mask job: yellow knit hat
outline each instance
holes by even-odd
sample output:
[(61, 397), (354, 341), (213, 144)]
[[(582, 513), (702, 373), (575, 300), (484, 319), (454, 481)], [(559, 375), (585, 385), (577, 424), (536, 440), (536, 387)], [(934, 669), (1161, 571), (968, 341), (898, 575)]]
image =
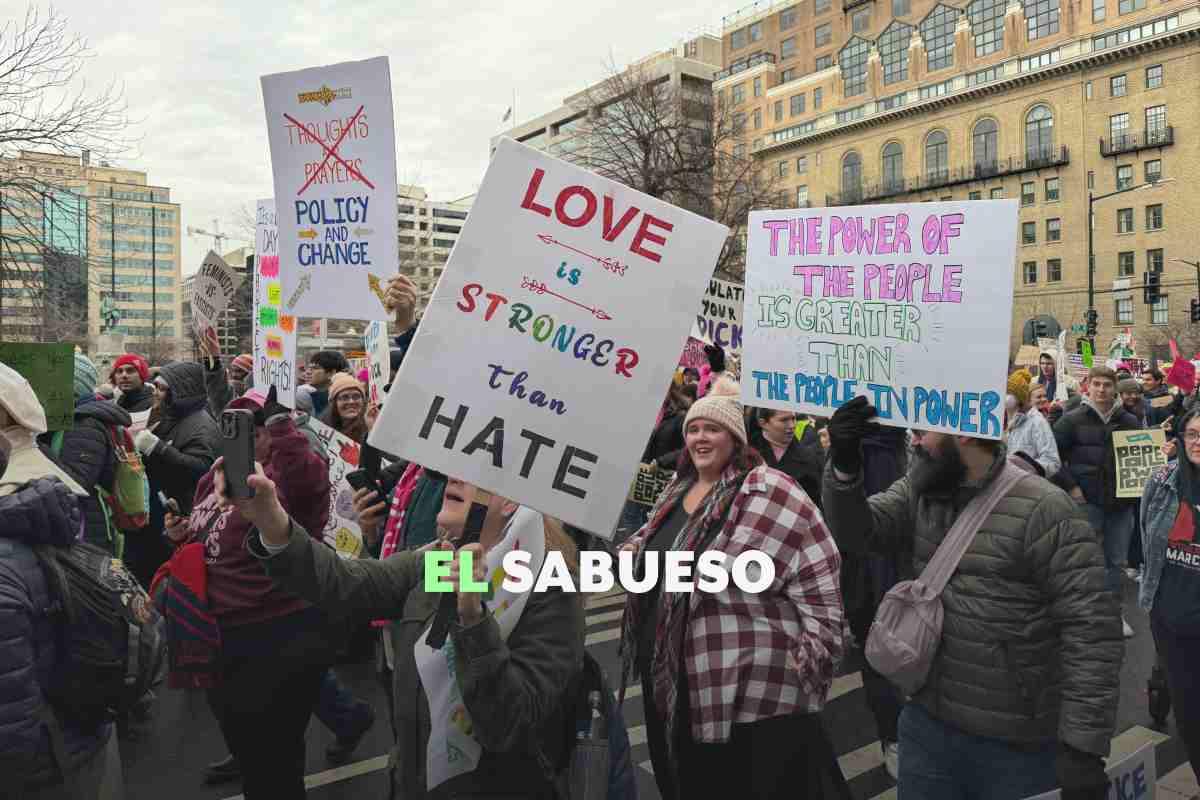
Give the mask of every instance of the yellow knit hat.
[(1029, 401), (1031, 390), (1030, 384), (1031, 376), (1028, 370), (1021, 369), (1009, 376), (1007, 383), (1007, 392), (1015, 398), (1021, 406), (1025, 406)]

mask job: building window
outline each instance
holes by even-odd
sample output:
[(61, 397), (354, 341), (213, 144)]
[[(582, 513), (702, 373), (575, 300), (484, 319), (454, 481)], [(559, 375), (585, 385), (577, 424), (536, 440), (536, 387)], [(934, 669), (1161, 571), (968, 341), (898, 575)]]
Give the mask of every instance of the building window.
[(1060, 58), (1060, 50), (1056, 47), (1055, 49), (1043, 52), (1030, 56), (1021, 58), (1018, 63), (1019, 71), (1024, 73), (1036, 70), (1059, 62)]
[(1046, 264), (1047, 268), (1047, 282), (1058, 282), (1062, 280), (1062, 266), (1061, 259), (1048, 259)]
[(1046, 219), (1046, 242), (1056, 242), (1061, 241), (1061, 220), (1057, 218)]
[(901, 22), (892, 22), (880, 37), (877, 44), (882, 64), (883, 74), (883, 81), (885, 85), (902, 81), (908, 79), (908, 53), (913, 27)]
[(814, 15), (822, 14), (829, 11), (831, 7), (831, 0), (815, 0), (814, 5)]
[(1117, 233), (1133, 233), (1133, 208), (1117, 209)]
[(1085, 82), (1085, 97), (1088, 101), (1093, 99), (1093, 85), (1091, 80)]
[(1037, 227), (1035, 222), (1022, 222), (1022, 244), (1027, 245), (1036, 244), (1036, 229)]
[(1161, 88), (1163, 81), (1163, 65), (1155, 65), (1146, 68), (1145, 73), (1145, 84), (1147, 89), (1154, 89)]
[(850, 109), (836, 112), (836, 122), (840, 125), (856, 120), (861, 119), (865, 116), (865, 106), (861, 105)]
[(1132, 298), (1116, 299), (1115, 308), (1115, 314), (1117, 325), (1132, 325), (1134, 322), (1134, 315), (1133, 302)]
[(1180, 22), (1180, 14), (1174, 15), (1098, 36), (1093, 37), (1092, 51), (1096, 52), (1165, 33), (1177, 29)]
[(870, 9), (866, 8), (855, 12), (851, 17), (852, 29), (852, 33), (862, 33), (868, 31), (870, 24)]
[(1037, 262), (1033, 261), (1028, 261), (1023, 263), (1023, 282), (1026, 284), (1037, 284)]
[(866, 91), (867, 75), (867, 59), (870, 49), (870, 44), (864, 39), (855, 37), (839, 52), (839, 63), (844, 83), (844, 97), (852, 97), (862, 94)]
[(920, 23), (920, 31), (927, 53), (927, 71), (932, 72), (951, 66), (954, 60), (954, 32), (958, 16), (958, 10), (949, 6), (939, 5)]
[(1145, 121), (1148, 143), (1155, 140), (1155, 136), (1161, 136), (1167, 127), (1167, 109), (1165, 105), (1157, 105), (1145, 109)]
[(905, 92), (888, 97), (882, 98), (876, 101), (876, 111), (886, 111), (902, 107), (905, 104), (906, 96)]
[(777, 162), (776, 173), (779, 178), (785, 178), (788, 176), (789, 162), (787, 159)]
[(741, 143), (734, 145), (732, 149), (732, 156), (736, 159), (741, 159), (745, 157), (746, 153), (746, 145)]
[(732, 125), (735, 133), (739, 133), (745, 131), (746, 119), (746, 114), (743, 112), (737, 112), (732, 117)]
[(797, 187), (796, 194), (796, 201), (797, 207), (807, 207), (809, 202), (808, 197), (808, 189), (807, 185), (802, 185)]
[(752, 122), (754, 130), (759, 130), (762, 126), (762, 109), (754, 109), (752, 113)]
[(780, 30), (786, 30), (795, 26), (798, 22), (799, 12), (798, 6), (793, 6), (783, 10), (779, 14), (779, 26)]
[(1135, 255), (1133, 251), (1118, 252), (1118, 266), (1117, 277), (1133, 277), (1135, 268)]
[(1147, 205), (1145, 209), (1146, 219), (1146, 229), (1149, 231), (1161, 230), (1163, 227), (1163, 207), (1161, 204)]
[(903, 149), (899, 142), (889, 142), (882, 151), (882, 170), (884, 186), (890, 189), (897, 188), (903, 185)]
[(862, 185), (861, 158), (857, 152), (851, 151), (845, 155), (842, 161), (841, 186), (843, 198), (854, 200), (861, 198)]
[(911, 11), (910, 0), (892, 0), (892, 12), (894, 17), (907, 16)]
[(1094, 189), (1094, 171), (1089, 170), (1087, 174), (1087, 189)]
[(1026, 206), (1033, 205), (1036, 201), (1035, 182), (1023, 182), (1021, 185), (1021, 205)]
[(780, 45), (780, 58), (785, 59), (793, 57), (796, 52), (796, 37), (792, 36), (783, 40)]
[(798, 175), (805, 174), (807, 173), (807, 155), (797, 157), (796, 162), (796, 170)]
[(1119, 191), (1130, 188), (1133, 184), (1133, 165), (1122, 165), (1117, 167), (1116, 172), (1116, 189)]
[(1106, 17), (1106, 4), (1105, 0), (1092, 0), (1092, 18), (1094, 23), (1104, 21)]
[(813, 89), (813, 109), (817, 110), (821, 109), (823, 92), (822, 88), (818, 87)]
[(1026, 116), (1025, 130), (1027, 159), (1038, 161), (1051, 159), (1053, 148), (1053, 116), (1049, 108), (1044, 105), (1037, 105)]
[(806, 95), (802, 93), (790, 97), (790, 115), (795, 116), (801, 114), (805, 111), (805, 103)]
[(751, 42), (756, 42), (762, 39), (762, 21), (751, 24), (748, 28), (749, 30), (749, 38)]
[(832, 66), (832, 55), (824, 55), (816, 58), (815, 63), (815, 71), (819, 72), (828, 69)]
[(1004, 19), (1007, 0), (974, 0), (967, 9), (973, 35), (976, 57), (982, 57), (1003, 49)]
[(1146, 262), (1147, 270), (1151, 272), (1162, 272), (1164, 265), (1164, 251), (1160, 249), (1147, 250), (1147, 257)]
[(1059, 200), (1059, 178), (1049, 178), (1044, 180), (1044, 198), (1045, 202), (1054, 202)]
[(1003, 187), (995, 187), (990, 190), (989, 199), (1003, 199), (1004, 195), (1003, 191)]
[(814, 28), (814, 46), (818, 48), (823, 47), (829, 44), (831, 40), (831, 23), (824, 23)]
[(763, 92), (762, 77), (758, 76), (753, 79), (753, 93), (754, 97), (761, 97)]
[(776, 101), (774, 104), (774, 120), (777, 124), (782, 121), (784, 116), (783, 107), (783, 101)]
[(948, 137), (944, 131), (938, 130), (933, 132), (927, 137), (925, 145), (925, 153), (926, 175), (928, 179), (933, 180), (945, 179), (948, 175)]
[(1119, 0), (1118, 8), (1120, 16), (1140, 10), (1145, 9), (1145, 0)]
[(747, 32), (745, 28), (732, 31), (730, 38), (730, 43), (731, 49), (736, 50), (746, 46), (747, 42)]
[(939, 83), (923, 86), (919, 88), (918, 93), (919, 99), (923, 100), (947, 95), (951, 90), (953, 86), (953, 78)]
[(732, 105), (736, 106), (744, 102), (745, 98), (745, 84), (741, 83), (732, 87), (731, 92)]
[(1024, 11), (1027, 25), (1027, 38), (1030, 42), (1059, 32), (1060, 4), (1059, 0), (1023, 0)]
[(1170, 299), (1161, 295), (1158, 300), (1151, 306), (1152, 316), (1151, 324), (1156, 325), (1168, 325), (1169, 311), (1168, 300)]
[(974, 201), (982, 199), (982, 192), (978, 191), (970, 191), (968, 194), (968, 200)]
[(989, 68), (968, 74), (967, 81), (969, 86), (974, 86), (989, 83), (999, 79), (1001, 76), (1001, 67), (998, 65)]
[(1161, 160), (1155, 159), (1145, 161), (1145, 181), (1152, 183), (1161, 180), (1162, 176), (1162, 171)]
[(794, 80), (798, 77), (797, 70), (794, 66), (790, 68), (780, 71), (778, 85), (785, 84)]
[(1122, 74), (1110, 77), (1110, 97), (1117, 97), (1125, 96), (1127, 92), (1127, 84), (1126, 75)]

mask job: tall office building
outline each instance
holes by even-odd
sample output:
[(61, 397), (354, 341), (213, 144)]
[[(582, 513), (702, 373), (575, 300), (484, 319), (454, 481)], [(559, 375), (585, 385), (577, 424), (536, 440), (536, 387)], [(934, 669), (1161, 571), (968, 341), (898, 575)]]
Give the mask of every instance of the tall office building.
[[(1200, 196), (1189, 189), (1200, 175), (1200, 7), (1190, 0), (1091, 0), (1085, 3), (1050, 0), (805, 0), (757, 4), (725, 17), (723, 28), (724, 69), (715, 77), (714, 92), (744, 111), (756, 159), (783, 180), (790, 206), (1017, 198), (1020, 203), (1012, 347), (1032, 340), (1039, 321), (1052, 336), (1061, 328), (1078, 333), (1088, 307), (1088, 198), (1123, 191), (1094, 203), (1095, 306), (1099, 317), (1098, 350), (1130, 328), (1142, 355), (1165, 352), (1164, 332), (1188, 324), (1190, 299), (1197, 296), (1198, 270), (1174, 259), (1200, 261), (1200, 251), (1185, 228), (1200, 215)], [(1165, 298), (1152, 306), (1143, 303), (1143, 276), (1158, 269)]]
[(418, 314), (423, 311), (442, 273), (450, 252), (457, 241), (473, 200), (473, 195), (446, 202), (429, 200), (427, 191), (420, 186), (402, 185), (398, 187), (398, 232), (401, 273), (409, 276), (418, 288)]

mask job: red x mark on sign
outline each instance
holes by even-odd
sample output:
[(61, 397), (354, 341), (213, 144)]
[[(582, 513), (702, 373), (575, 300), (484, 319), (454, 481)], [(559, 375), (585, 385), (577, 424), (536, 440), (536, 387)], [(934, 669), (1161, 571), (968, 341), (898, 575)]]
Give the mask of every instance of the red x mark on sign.
[(312, 137), (327, 153), (318, 168), (311, 174), (302, 187), (298, 190), (297, 195), (302, 194), (311, 184), (321, 172), (331, 157), (343, 165), (352, 176), (357, 178), (372, 189), (376, 188), (358, 169), (349, 164), (337, 153), (337, 149), (364, 109), (362, 104), (343, 128), (337, 139), (330, 148), (314, 131), (306, 128), (289, 114), (285, 113), (283, 117)]

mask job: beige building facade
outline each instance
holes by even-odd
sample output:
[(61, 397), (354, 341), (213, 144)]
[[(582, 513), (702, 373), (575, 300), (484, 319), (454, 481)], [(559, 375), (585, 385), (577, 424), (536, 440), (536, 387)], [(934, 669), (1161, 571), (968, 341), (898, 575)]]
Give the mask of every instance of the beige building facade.
[[(781, 176), (787, 206), (1014, 198), (1020, 203), (1011, 350), (1034, 339), (1034, 320), (1046, 323), (1051, 334), (1083, 325), (1087, 302), (1088, 196), (1134, 189), (1094, 202), (1095, 306), (1099, 315), (1098, 350), (1130, 328), (1140, 355), (1163, 354), (1167, 332), (1189, 324), (1189, 304), (1198, 292), (1196, 269), (1173, 259), (1200, 261), (1200, 243), (1186, 231), (1200, 215), (1200, 198), (1192, 190), (1200, 169), (1200, 4), (1178, 0), (1055, 0), (944, 2), (933, 0), (806, 0), (756, 7), (725, 17), (723, 41), (725, 66), (713, 86), (720, 98), (742, 110), (760, 166)], [(1161, 266), (1162, 288), (1169, 296), (1153, 307), (1142, 302), (1143, 273)]]

